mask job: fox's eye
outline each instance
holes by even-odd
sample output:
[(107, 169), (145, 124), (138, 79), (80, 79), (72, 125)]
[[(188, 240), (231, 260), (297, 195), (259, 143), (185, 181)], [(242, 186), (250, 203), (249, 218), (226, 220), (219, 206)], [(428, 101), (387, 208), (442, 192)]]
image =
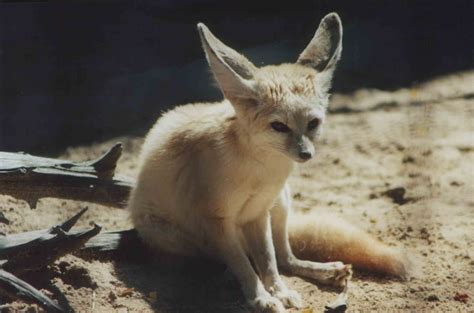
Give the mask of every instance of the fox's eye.
[(316, 118), (314, 119), (309, 122), (307, 127), (309, 131), (313, 130), (319, 126), (320, 122), (320, 120)]
[(289, 127), (283, 123), (276, 121), (271, 123), (270, 124), (270, 125), (274, 130), (278, 132), (282, 132), (286, 133), (291, 131)]

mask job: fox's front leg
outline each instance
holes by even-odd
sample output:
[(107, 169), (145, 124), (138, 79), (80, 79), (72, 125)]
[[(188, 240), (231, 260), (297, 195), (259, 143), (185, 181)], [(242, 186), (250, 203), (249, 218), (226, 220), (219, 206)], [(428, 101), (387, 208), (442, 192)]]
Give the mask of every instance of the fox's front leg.
[(289, 186), (287, 184), (282, 191), (278, 200), (272, 210), (272, 230), (278, 264), (285, 270), (293, 274), (315, 280), (325, 284), (329, 284), (339, 286), (344, 284), (347, 277), (352, 275), (351, 265), (346, 265), (341, 262), (332, 262), (322, 263), (310, 261), (300, 260), (295, 257), (291, 249), (289, 241), (287, 223), (288, 215), (291, 208), (291, 194)]
[(287, 307), (300, 308), (302, 303), (301, 298), (298, 293), (287, 288), (280, 276), (278, 272), (274, 246), (271, 231), (270, 213), (266, 211), (254, 221), (248, 223), (242, 228), (247, 246), (248, 252), (256, 267), (267, 291), (277, 298)]
[(208, 237), (215, 245), (216, 251), (218, 255), (226, 264), (237, 278), (241, 286), (246, 299), (254, 311), (259, 313), (263, 312), (268, 313), (284, 313), (285, 309), (281, 301), (271, 295), (265, 288), (251, 264), (246, 254), (239, 237), (236, 223), (232, 220), (225, 219), (212, 222), (206, 226)]

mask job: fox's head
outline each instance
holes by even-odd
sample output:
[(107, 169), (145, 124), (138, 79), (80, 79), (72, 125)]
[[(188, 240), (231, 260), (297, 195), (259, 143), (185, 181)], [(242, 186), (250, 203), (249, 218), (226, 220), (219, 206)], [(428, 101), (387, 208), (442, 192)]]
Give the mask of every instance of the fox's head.
[(223, 94), (231, 103), (236, 111), (237, 121), (242, 129), (247, 130), (249, 140), (261, 148), (275, 150), (284, 154), (296, 161), (303, 162), (312, 158), (315, 152), (314, 144), (321, 130), (325, 117), (331, 81), (336, 65), (340, 58), (342, 49), (342, 26), (339, 16), (335, 13), (331, 13), (323, 18), (313, 38), (294, 64), (285, 64), (269, 66), (258, 68), (242, 55), (225, 45), (211, 33), (204, 24), (198, 23), (198, 29), (208, 62)]

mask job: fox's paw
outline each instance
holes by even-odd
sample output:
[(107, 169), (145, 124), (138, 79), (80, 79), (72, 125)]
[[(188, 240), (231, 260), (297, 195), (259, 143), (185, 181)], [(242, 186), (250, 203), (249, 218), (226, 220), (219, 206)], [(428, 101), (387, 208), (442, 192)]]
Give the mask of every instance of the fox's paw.
[(301, 297), (296, 291), (285, 288), (274, 293), (273, 292), (273, 296), (279, 299), (283, 304), (286, 308), (298, 308), (296, 309), (302, 308), (302, 301)]
[(276, 298), (271, 296), (269, 294), (267, 295), (260, 296), (251, 301), (250, 304), (253, 310), (252, 312), (257, 313), (283, 313), (285, 312), (285, 308), (280, 300)]
[(336, 286), (343, 286), (347, 283), (345, 282), (352, 277), (352, 265), (348, 264), (344, 264), (341, 262), (327, 262), (329, 263), (324, 263), (325, 269), (322, 279), (321, 279), (324, 283)]
[(272, 279), (270, 284), (267, 279), (265, 284), (268, 292), (274, 297), (278, 298), (283, 304), (287, 308), (302, 308), (302, 301), (300, 295), (295, 291), (288, 289), (286, 285), (278, 275)]

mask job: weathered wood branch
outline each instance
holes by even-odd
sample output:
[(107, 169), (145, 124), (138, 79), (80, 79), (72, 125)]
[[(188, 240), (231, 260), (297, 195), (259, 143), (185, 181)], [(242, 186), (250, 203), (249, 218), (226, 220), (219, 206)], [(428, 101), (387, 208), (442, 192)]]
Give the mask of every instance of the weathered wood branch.
[(19, 274), (30, 271), (37, 270), (53, 262), (60, 257), (77, 250), (89, 240), (100, 232), (101, 227), (97, 225), (88, 230), (69, 231), (79, 218), (88, 208), (85, 208), (63, 223), (49, 229), (9, 235), (0, 237), (0, 260), (6, 260), (0, 267), (12, 273)]
[[(52, 197), (92, 202), (117, 207), (123, 207), (126, 203), (132, 184), (131, 182), (114, 178), (115, 167), (122, 150), (121, 144), (117, 144), (101, 157), (95, 160), (83, 162), (72, 162), (63, 160), (33, 156), (21, 153), (0, 152), (0, 193), (9, 195), (27, 201), (31, 208), (35, 208), (38, 198)], [(78, 250), (90, 239), (100, 232), (101, 227), (97, 225), (88, 230), (70, 231), (73, 226), (86, 210), (84, 209), (63, 223), (49, 229), (9, 235), (0, 238), (0, 294), (11, 298), (37, 303), (49, 312), (64, 312), (62, 308), (32, 286), (14, 275), (43, 268), (61, 256)], [(1, 213), (0, 222), (8, 223), (7, 219)]]
[(127, 229), (129, 230), (103, 232), (92, 238), (81, 247), (81, 249), (76, 252), (79, 256), (96, 258), (101, 259), (107, 259), (120, 260), (128, 262), (142, 262), (145, 260), (149, 260), (153, 259), (153, 254), (139, 237), (137, 231), (134, 229)]
[(97, 203), (110, 206), (121, 207), (125, 206), (133, 182), (113, 178), (117, 161), (121, 155), (122, 147), (119, 142), (102, 156), (95, 160), (84, 162), (72, 162), (64, 160), (40, 157), (21, 153), (0, 152), (0, 193), (9, 195), (27, 201), (33, 209), (36, 205), (38, 199), (48, 197), (62, 198)]
[(31, 285), (20, 279), (14, 275), (0, 268), (0, 294), (7, 297), (14, 299), (20, 299), (28, 303), (36, 303), (40, 305), (48, 312), (66, 312), (64, 309)]
[(26, 272), (38, 270), (52, 263), (58, 258), (81, 248), (88, 240), (100, 233), (101, 227), (97, 225), (88, 230), (70, 231), (87, 209), (85, 208), (64, 222), (49, 229), (27, 232), (0, 237), (0, 280), (0, 294), (16, 299), (18, 298), (30, 302), (34, 302), (39, 304), (45, 308), (48, 312), (63, 312), (64, 310), (47, 297), (30, 285), (13, 274), (22, 274)]

